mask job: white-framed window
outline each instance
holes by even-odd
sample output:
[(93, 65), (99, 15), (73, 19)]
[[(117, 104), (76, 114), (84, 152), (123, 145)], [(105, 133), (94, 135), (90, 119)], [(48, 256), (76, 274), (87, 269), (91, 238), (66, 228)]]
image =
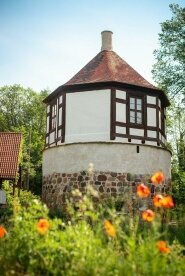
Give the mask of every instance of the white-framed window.
[(139, 97), (131, 96), (129, 99), (129, 123), (134, 124), (142, 125), (143, 123), (143, 102), (141, 97)]

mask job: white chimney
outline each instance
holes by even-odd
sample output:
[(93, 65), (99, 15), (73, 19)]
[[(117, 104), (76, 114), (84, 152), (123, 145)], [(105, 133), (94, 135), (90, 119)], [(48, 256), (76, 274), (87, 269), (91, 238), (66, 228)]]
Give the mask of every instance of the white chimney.
[(102, 44), (101, 51), (106, 50), (111, 51), (112, 49), (112, 36), (113, 32), (111, 31), (106, 30), (101, 32), (102, 38)]

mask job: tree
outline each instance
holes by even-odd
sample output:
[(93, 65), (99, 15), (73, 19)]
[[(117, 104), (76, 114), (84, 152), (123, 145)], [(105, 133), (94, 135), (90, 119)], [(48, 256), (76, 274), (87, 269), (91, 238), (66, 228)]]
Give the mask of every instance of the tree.
[(160, 49), (153, 51), (157, 61), (153, 68), (153, 75), (156, 82), (163, 90), (167, 92), (170, 97), (173, 98), (178, 94), (179, 94), (185, 97), (185, 77), (184, 79), (185, 73), (185, 9), (176, 4), (171, 4), (170, 8), (173, 14), (171, 19), (161, 23), (161, 32), (159, 36)]
[(25, 187), (29, 188), (36, 193), (39, 194), (41, 190), (42, 170), (42, 150), (44, 149), (45, 125), (46, 116), (45, 115), (45, 107), (42, 101), (48, 94), (47, 90), (42, 91), (38, 93), (29, 88), (26, 89), (19, 85), (15, 85), (11, 86), (5, 86), (0, 88), (0, 131), (15, 131), (23, 133), (23, 149), (22, 173), (24, 185)]
[(178, 164), (178, 169), (185, 170), (185, 115), (184, 117), (185, 111), (185, 61), (185, 9), (175, 4), (171, 4), (170, 8), (172, 12), (172, 18), (161, 23), (161, 32), (159, 36), (160, 49), (153, 51), (156, 58), (156, 62), (153, 67), (153, 71), (152, 72), (155, 80), (161, 89), (163, 89), (167, 94), (171, 101), (171, 106), (168, 112), (168, 129), (169, 137), (172, 143), (172, 147)]
[(173, 161), (172, 165), (178, 170), (180, 170), (185, 171), (185, 112), (184, 107), (179, 103), (178, 105), (177, 100), (171, 102), (171, 105), (167, 113), (167, 123), (168, 141), (170, 142), (172, 151), (173, 153)]
[(170, 141), (172, 150), (173, 151), (172, 166), (173, 194), (178, 202), (182, 203), (185, 199), (185, 127), (185, 9), (176, 4), (171, 4), (170, 8), (172, 12), (172, 18), (161, 23), (161, 32), (159, 35), (159, 40), (160, 48), (154, 51), (156, 59), (156, 63), (154, 64), (152, 73), (155, 81), (162, 90), (166, 92), (171, 102), (171, 106), (168, 110), (167, 117), (167, 127), (168, 141)]

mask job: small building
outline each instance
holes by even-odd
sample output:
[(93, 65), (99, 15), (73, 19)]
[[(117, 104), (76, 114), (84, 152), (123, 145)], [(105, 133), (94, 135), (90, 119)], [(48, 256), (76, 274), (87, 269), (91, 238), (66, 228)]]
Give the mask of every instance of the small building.
[[(43, 186), (42, 193), (43, 199), (50, 207), (59, 206), (64, 202), (67, 193), (76, 188), (84, 191), (88, 181), (104, 196), (114, 196), (125, 193), (131, 187), (134, 192), (139, 181), (148, 182), (152, 173), (159, 170), (164, 172), (166, 179), (162, 187), (163, 191), (168, 188), (167, 184), (170, 178), (170, 168), (171, 154), (166, 148), (166, 109), (169, 105), (168, 99), (164, 92), (155, 87), (146, 80), (112, 50), (112, 31), (102, 31), (102, 45), (101, 50), (93, 59), (65, 84), (59, 87), (44, 100), (47, 108), (46, 147), (43, 153)], [(95, 169), (93, 179), (90, 179), (87, 171), (89, 163), (93, 163)], [(155, 193), (155, 189), (151, 184), (151, 192)]]
[(4, 192), (2, 189), (2, 184), (3, 180), (10, 180), (13, 184), (13, 193), (14, 195), (14, 190), (17, 185), (18, 188), (20, 174), (19, 176), (20, 168), (20, 159), (21, 145), (22, 135), (21, 133), (7, 132), (0, 132), (0, 197), (1, 199), (0, 204), (4, 204), (4, 198), (5, 200)]

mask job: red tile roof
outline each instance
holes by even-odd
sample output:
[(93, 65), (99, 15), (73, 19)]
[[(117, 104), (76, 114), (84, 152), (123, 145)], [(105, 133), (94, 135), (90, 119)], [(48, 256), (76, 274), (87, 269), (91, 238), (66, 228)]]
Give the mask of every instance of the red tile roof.
[(68, 82), (63, 85), (65, 86), (69, 85), (84, 84), (106, 82), (112, 81), (144, 87), (155, 89), (158, 89), (147, 81), (128, 64), (120, 57), (113, 51), (104, 50), (99, 53), (84, 67), (72, 78)]
[(22, 136), (20, 133), (13, 133), (9, 132), (5, 133), (6, 132), (0, 132), (0, 179), (15, 179), (18, 169), (19, 164), (18, 164), (20, 148)]

